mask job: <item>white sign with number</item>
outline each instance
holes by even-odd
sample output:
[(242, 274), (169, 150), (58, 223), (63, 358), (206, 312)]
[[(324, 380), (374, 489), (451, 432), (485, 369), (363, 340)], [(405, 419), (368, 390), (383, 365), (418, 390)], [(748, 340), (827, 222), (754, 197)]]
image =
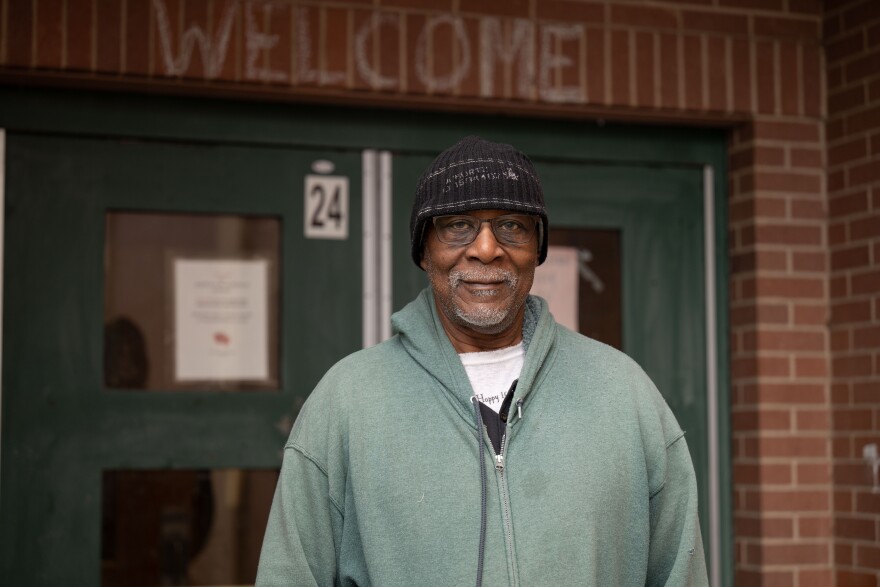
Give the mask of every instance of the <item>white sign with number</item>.
[(323, 239), (338, 239), (343, 240), (348, 238), (349, 206), (348, 177), (320, 175), (307, 175), (305, 179), (304, 232), (306, 238)]

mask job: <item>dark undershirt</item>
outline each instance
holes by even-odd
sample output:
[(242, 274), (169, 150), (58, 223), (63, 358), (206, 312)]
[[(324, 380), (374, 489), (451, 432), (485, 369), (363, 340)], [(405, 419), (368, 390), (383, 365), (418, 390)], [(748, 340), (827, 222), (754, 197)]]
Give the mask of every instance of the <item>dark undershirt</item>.
[(497, 413), (489, 407), (480, 401), (479, 405), (484, 425), (496, 455), (500, 454), (502, 438), (505, 434), (509, 411), (513, 398), (518, 379), (514, 380), (505, 397), (502, 404)]

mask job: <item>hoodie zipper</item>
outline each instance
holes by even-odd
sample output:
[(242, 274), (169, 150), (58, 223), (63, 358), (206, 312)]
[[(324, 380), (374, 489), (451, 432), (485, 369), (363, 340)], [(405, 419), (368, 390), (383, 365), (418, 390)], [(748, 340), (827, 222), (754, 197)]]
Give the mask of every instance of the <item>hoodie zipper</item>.
[[(518, 586), (518, 581), (517, 567), (515, 559), (515, 552), (513, 544), (513, 536), (509, 493), (506, 478), (504, 474), (505, 469), (504, 454), (506, 443), (506, 433), (501, 438), (500, 451), (496, 453), (491, 443), (488, 443), (493, 456), (498, 479), (501, 496), (506, 548), (507, 548), (509, 573), (512, 586)], [(521, 411), (521, 403), (518, 403), (518, 407)]]

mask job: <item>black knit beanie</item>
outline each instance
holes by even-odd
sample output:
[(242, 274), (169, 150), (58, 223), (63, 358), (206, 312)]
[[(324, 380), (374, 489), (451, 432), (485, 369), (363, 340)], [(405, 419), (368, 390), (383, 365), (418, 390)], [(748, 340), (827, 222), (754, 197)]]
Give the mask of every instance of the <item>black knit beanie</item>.
[(423, 173), (417, 185), (410, 223), (412, 259), (421, 268), (422, 249), (426, 223), (434, 216), (456, 214), (479, 209), (499, 209), (538, 215), (542, 219), (539, 234), (541, 240), (538, 255), (538, 264), (542, 264), (547, 255), (548, 223), (540, 181), (530, 159), (510, 145), (491, 142), (471, 135), (441, 153)]

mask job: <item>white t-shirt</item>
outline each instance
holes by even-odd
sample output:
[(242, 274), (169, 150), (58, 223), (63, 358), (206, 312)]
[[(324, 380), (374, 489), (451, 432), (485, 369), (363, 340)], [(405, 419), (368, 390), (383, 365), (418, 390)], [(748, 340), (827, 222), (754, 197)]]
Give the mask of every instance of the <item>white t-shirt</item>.
[(518, 379), (524, 362), (524, 350), (522, 342), (517, 345), (493, 351), (464, 353), (459, 354), (468, 376), (477, 399), (495, 411), (498, 412), (510, 387), (514, 380)]

